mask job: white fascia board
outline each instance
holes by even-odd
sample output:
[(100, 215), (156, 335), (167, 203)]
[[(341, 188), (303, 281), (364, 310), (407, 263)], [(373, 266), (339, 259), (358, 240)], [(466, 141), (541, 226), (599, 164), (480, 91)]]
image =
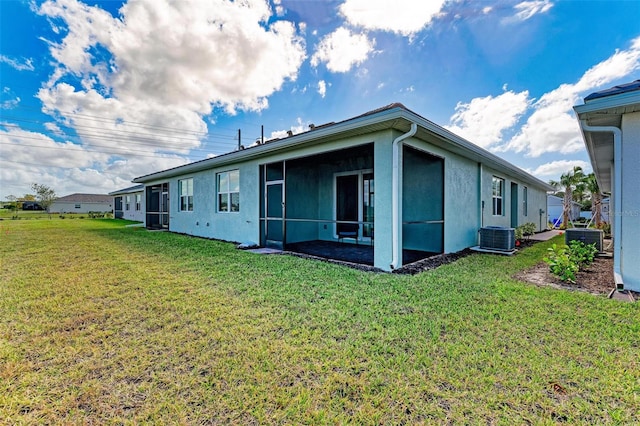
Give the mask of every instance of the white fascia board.
[(640, 105), (640, 91), (635, 91), (617, 94), (594, 99), (586, 101), (584, 104), (574, 106), (573, 108), (580, 118), (587, 118), (585, 117), (580, 117), (584, 114), (587, 114), (591, 112), (599, 111), (621, 107), (630, 106), (636, 104)]

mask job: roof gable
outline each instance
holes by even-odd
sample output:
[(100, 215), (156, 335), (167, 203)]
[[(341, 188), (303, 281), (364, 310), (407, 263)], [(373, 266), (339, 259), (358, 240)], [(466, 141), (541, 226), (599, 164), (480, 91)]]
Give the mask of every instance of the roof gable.
[(111, 195), (105, 194), (91, 194), (76, 193), (65, 196), (57, 198), (54, 202), (65, 202), (88, 203), (111, 203), (112, 199)]

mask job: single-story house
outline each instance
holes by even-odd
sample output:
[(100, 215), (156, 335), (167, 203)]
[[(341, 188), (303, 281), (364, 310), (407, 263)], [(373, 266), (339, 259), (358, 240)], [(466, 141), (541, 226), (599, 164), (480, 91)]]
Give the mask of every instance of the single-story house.
[(395, 103), (350, 119), (320, 126), (311, 125), (308, 131), (200, 161), (136, 178), (133, 182), (145, 184), (146, 211), (145, 224), (147, 228), (163, 228), (173, 232), (297, 251), (307, 243), (338, 244), (372, 257), (366, 263), (387, 271), (434, 254), (456, 252), (478, 244), (479, 228), (487, 226), (514, 227), (527, 222), (535, 223), (539, 231), (546, 228), (546, 194), (552, 187), (515, 166), (409, 110), (401, 104)]
[(610, 202), (609, 217), (612, 229), (614, 253), (614, 276), (617, 286), (640, 292), (640, 194), (638, 182), (640, 182), (640, 79), (630, 83), (593, 93), (584, 98), (584, 104), (574, 106), (591, 163), (601, 191), (610, 194)]
[[(547, 216), (549, 223), (553, 224), (554, 227), (558, 227), (562, 224), (563, 216), (563, 199), (564, 198), (549, 194), (547, 196)], [(580, 217), (581, 217), (581, 204), (573, 200), (569, 216), (570, 221), (574, 221)]]
[(110, 196), (113, 196), (113, 208), (114, 218), (119, 219), (125, 219), (133, 221), (144, 222), (145, 208), (144, 185), (140, 184), (135, 186), (130, 187), (109, 193)]
[(40, 203), (33, 201), (25, 201), (21, 202), (22, 206), (22, 210), (44, 210), (44, 209)]
[(112, 211), (112, 196), (105, 194), (90, 194), (77, 193), (58, 198), (53, 201), (49, 210), (52, 213), (80, 213), (99, 212), (104, 213)]

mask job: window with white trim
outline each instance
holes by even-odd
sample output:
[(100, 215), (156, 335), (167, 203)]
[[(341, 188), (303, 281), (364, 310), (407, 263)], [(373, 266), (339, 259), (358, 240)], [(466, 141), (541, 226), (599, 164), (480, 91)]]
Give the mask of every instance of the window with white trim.
[(523, 214), (525, 217), (528, 216), (528, 189), (525, 185), (525, 187), (523, 187)]
[(130, 195), (126, 195), (125, 198), (125, 209), (126, 211), (130, 210), (131, 198), (131, 196)]
[(140, 194), (135, 194), (135, 209), (136, 211), (140, 211), (141, 209), (141, 199), (142, 195)]
[(218, 202), (217, 211), (220, 212), (239, 212), (240, 204), (239, 170), (232, 170), (227, 172), (217, 173), (217, 204)]
[(504, 179), (493, 176), (492, 179), (492, 214), (496, 216), (500, 216), (504, 215)]
[(179, 211), (193, 211), (193, 178), (178, 180), (179, 192)]

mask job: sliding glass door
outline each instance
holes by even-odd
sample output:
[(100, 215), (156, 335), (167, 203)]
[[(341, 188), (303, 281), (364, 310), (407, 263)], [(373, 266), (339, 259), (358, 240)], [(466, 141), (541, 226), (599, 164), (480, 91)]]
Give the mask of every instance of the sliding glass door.
[(340, 173), (335, 175), (335, 205), (336, 235), (339, 235), (342, 230), (353, 229), (354, 225), (358, 225), (358, 238), (373, 238), (374, 204), (374, 180), (373, 173), (369, 170), (364, 171)]

